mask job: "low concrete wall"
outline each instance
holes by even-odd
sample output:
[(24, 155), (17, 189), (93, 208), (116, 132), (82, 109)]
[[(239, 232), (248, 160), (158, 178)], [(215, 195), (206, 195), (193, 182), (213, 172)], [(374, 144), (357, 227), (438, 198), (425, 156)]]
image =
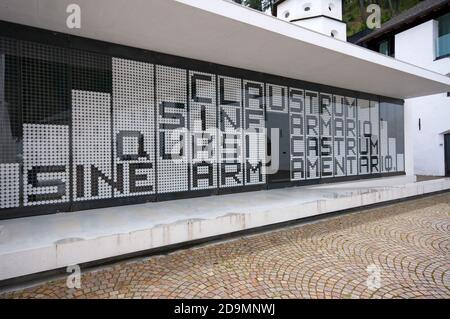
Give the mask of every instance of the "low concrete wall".
[(446, 178), (414, 183), (409, 176), (402, 176), (368, 181), (350, 182), (327, 185), (309, 186), (181, 200), (111, 208), (64, 214), (49, 215), (2, 221), (0, 225), (0, 280), (21, 276), (102, 259), (219, 235), (298, 219), (317, 215), (450, 189), (450, 178)]

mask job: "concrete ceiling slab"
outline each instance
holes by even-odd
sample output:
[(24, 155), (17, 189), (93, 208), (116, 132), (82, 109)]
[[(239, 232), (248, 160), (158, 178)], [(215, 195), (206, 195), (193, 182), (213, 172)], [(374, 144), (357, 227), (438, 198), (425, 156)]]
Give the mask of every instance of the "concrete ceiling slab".
[(81, 8), (81, 29), (69, 29), (66, 25), (66, 8), (74, 0), (0, 0), (0, 20), (8, 21), (109, 42), (221, 64), (261, 72), (338, 87), (397, 98), (408, 98), (450, 91), (450, 78), (445, 76), (315, 32), (225, 0), (126, 0), (76, 0)]

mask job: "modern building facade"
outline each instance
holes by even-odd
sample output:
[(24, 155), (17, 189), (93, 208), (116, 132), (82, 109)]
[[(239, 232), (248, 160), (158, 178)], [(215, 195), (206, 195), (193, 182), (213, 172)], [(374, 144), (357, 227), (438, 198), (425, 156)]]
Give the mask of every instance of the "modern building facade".
[[(148, 16), (164, 15), (164, 8), (177, 17), (177, 12), (200, 14), (212, 19), (191, 25), (189, 37), (198, 37), (199, 46), (180, 45), (161, 54), (157, 49), (174, 36), (169, 25), (160, 26), (160, 34), (151, 41), (137, 48), (117, 39), (114, 43), (87, 25), (83, 31), (89, 34), (60, 33), (64, 28), (50, 18), (42, 24), (38, 18), (27, 24), (12, 13), (39, 14), (11, 1), (0, 16), (0, 219), (90, 208), (309, 184), (405, 174), (404, 98), (447, 89), (450, 80), (375, 54), (385, 65), (373, 61), (363, 62), (361, 72), (373, 69), (370, 80), (362, 74), (353, 76), (359, 69), (348, 69), (338, 77), (338, 68), (307, 70), (307, 59), (291, 74), (295, 64), (280, 66), (278, 62), (259, 68), (267, 59), (255, 55), (262, 35), (275, 36), (273, 45), (284, 43), (295, 57), (306, 47), (317, 51), (324, 59), (341, 59), (343, 64), (372, 60), (369, 51), (222, 1), (215, 1), (228, 16), (221, 18), (209, 5), (192, 1), (156, 1), (149, 5)], [(253, 25), (242, 26), (244, 41), (250, 39), (251, 50), (237, 57), (238, 51), (215, 53), (214, 40), (230, 48), (233, 39), (200, 34), (208, 24), (220, 36), (220, 23), (229, 23), (233, 28), (241, 11), (250, 16)], [(302, 44), (289, 34), (298, 30), (313, 40)], [(279, 30), (271, 31), (254, 26), (265, 19)], [(407, 88), (405, 83), (396, 83), (398, 87), (389, 89), (389, 84), (380, 81), (412, 80)], [(199, 57), (210, 52), (196, 51), (204, 41), (212, 53), (203, 60)], [(240, 64), (227, 63), (230, 54), (243, 60)], [(111, 22), (115, 17), (106, 9), (104, 18)], [(341, 53), (356, 49), (356, 56)], [(246, 60), (245, 54), (254, 55), (254, 60)], [(81, 7), (89, 7), (88, 1), (81, 1)], [(245, 40), (245, 31), (254, 34)], [(56, 19), (57, 13), (45, 13)], [(187, 55), (176, 55), (176, 50)]]
[[(449, 76), (450, 72), (450, 2), (441, 0), (428, 0), (422, 2), (389, 21), (380, 28), (356, 40), (355, 43), (406, 62)], [(410, 124), (408, 134), (414, 142), (414, 170), (415, 174), (423, 175), (450, 176), (450, 93), (444, 91), (443, 93), (409, 99), (405, 99), (405, 109), (406, 119)]]

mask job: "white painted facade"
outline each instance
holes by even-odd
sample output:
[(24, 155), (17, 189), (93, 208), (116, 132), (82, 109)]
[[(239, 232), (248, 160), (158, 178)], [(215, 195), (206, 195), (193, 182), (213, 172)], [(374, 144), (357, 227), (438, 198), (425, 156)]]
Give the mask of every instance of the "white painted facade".
[(346, 41), (346, 24), (342, 22), (342, 0), (285, 0), (278, 5), (277, 13), (277, 17), (283, 20), (288, 21), (303, 27), (341, 40)]
[[(405, 135), (407, 144), (412, 144), (414, 164), (414, 173), (421, 175), (430, 175), (441, 176), (445, 175), (444, 148), (444, 134), (442, 134), (450, 131), (450, 98), (444, 93), (413, 98), (405, 100)], [(436, 52), (435, 45), (437, 36), (438, 24), (436, 20), (431, 20), (395, 35), (395, 58), (445, 75), (450, 74), (450, 57), (439, 59), (436, 60)], [(419, 120), (420, 119), (421, 127), (419, 131)]]

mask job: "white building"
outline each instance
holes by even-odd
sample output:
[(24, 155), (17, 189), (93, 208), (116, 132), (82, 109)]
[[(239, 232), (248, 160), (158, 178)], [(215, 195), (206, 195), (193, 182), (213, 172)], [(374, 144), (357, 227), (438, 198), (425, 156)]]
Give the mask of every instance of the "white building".
[(295, 24), (336, 38), (345, 41), (346, 39), (346, 24), (342, 20), (342, 0), (278, 0), (274, 5), (272, 15)]
[[(450, 75), (450, 3), (445, 0), (426, 0), (389, 21), (379, 29), (355, 41), (358, 44), (423, 68), (445, 75)], [(405, 99), (405, 138), (413, 141), (414, 167), (414, 173), (418, 175), (430, 175), (439, 176), (450, 175), (450, 93), (443, 93), (408, 99)]]

